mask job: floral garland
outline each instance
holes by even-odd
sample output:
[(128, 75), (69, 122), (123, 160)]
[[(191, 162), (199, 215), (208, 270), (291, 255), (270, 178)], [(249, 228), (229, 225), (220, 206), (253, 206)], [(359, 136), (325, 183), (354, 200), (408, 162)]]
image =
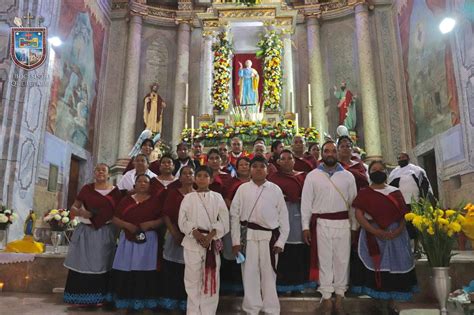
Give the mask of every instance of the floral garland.
[(319, 142), (319, 133), (315, 127), (310, 127), (304, 128), (306, 127), (300, 127), (299, 130), (299, 134), (303, 136), (304, 137), (306, 142), (309, 143)]
[(211, 92), (213, 105), (213, 109), (222, 112), (228, 110), (230, 103), (230, 82), (232, 73), (231, 72), (232, 47), (228, 38), (227, 32), (222, 32), (216, 37), (218, 38), (217, 42), (213, 44), (212, 48), (213, 54), (213, 82)]
[[(290, 144), (296, 132), (296, 127), (292, 119), (285, 122), (273, 123), (265, 121), (242, 121), (236, 122), (232, 125), (220, 123), (206, 124), (202, 124), (200, 128), (194, 130), (194, 136), (193, 140), (199, 140), (206, 146), (216, 146), (223, 141), (228, 141), (234, 137), (239, 137), (245, 144), (251, 144), (256, 138), (263, 138), (267, 144), (275, 140), (279, 140), (286, 144)], [(306, 137), (306, 141), (314, 141), (317, 137), (318, 131), (313, 128), (307, 128), (307, 133), (302, 134), (301, 130), (305, 130), (305, 128), (300, 128), (300, 133)], [(181, 140), (185, 142), (191, 142), (191, 129), (183, 129), (181, 136)]]
[(282, 70), (281, 66), (282, 60), (282, 54), (283, 44), (278, 34), (274, 31), (270, 31), (264, 35), (257, 45), (260, 49), (257, 53), (257, 57), (264, 57), (263, 74), (264, 79), (263, 90), (263, 108), (267, 111), (278, 111), (280, 108), (280, 103), (282, 83)]

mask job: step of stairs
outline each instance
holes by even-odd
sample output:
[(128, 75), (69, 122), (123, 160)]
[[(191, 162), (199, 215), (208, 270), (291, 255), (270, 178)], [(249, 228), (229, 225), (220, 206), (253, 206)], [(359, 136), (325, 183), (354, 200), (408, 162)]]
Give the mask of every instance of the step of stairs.
[[(280, 297), (280, 306), (282, 315), (294, 315), (319, 314), (318, 309), (320, 305), (320, 297), (310, 297), (307, 296), (303, 297)], [(344, 306), (349, 315), (377, 315), (382, 314), (377, 309), (376, 301), (370, 298), (362, 297), (347, 297), (344, 301)], [(218, 314), (235, 315), (245, 314), (242, 310), (241, 306), (243, 297), (229, 296), (220, 296), (219, 303)]]

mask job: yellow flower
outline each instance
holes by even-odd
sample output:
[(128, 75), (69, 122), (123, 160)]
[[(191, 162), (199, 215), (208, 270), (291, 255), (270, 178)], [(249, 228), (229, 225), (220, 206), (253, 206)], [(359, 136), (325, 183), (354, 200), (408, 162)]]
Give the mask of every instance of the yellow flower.
[(461, 231), (461, 226), (460, 224), (456, 222), (453, 222), (449, 224), (448, 228), (454, 232), (456, 232), (456, 233), (460, 231)]
[(456, 219), (457, 222), (462, 225), (464, 224), (466, 220), (464, 216), (460, 215), (458, 215)]
[(413, 218), (412, 222), (415, 227), (419, 230), (421, 231), (422, 229), (423, 220), (422, 216), (415, 216), (415, 218)]
[(447, 233), (448, 237), (452, 237), (454, 233), (452, 230), (448, 230)]
[(438, 224), (444, 225), (448, 225), (449, 223), (449, 221), (447, 219), (440, 217), (438, 219)]
[(429, 226), (427, 230), (428, 234), (433, 235), (435, 234), (435, 232), (432, 226)]
[(50, 212), (51, 215), (54, 215), (59, 213), (59, 210), (55, 209), (52, 209)]
[(472, 203), (468, 203), (464, 208), (464, 210), (471, 210), (469, 209), (473, 206)]
[(431, 222), (430, 219), (429, 219), (425, 217), (423, 217), (423, 224), (428, 225), (426, 226), (430, 225)]
[(408, 221), (412, 221), (416, 216), (415, 214), (410, 212), (410, 213), (405, 214), (405, 220)]
[(445, 211), (446, 217), (450, 217), (455, 214), (456, 214), (457, 211), (449, 209), (450, 210), (447, 210)]
[(441, 217), (444, 216), (444, 211), (438, 208), (437, 210), (436, 208), (436, 213), (434, 214)]

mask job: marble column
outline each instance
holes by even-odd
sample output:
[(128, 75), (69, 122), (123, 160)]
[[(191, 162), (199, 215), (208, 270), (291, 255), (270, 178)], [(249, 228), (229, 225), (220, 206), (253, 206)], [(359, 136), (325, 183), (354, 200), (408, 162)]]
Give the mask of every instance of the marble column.
[(203, 34), (204, 39), (203, 44), (203, 81), (201, 95), (201, 103), (199, 109), (199, 115), (206, 114), (212, 114), (212, 105), (211, 92), (212, 84), (213, 66), (213, 62), (212, 45), (213, 37), (212, 32), (204, 31)]
[(307, 100), (312, 104), (311, 111), (312, 117), (311, 125), (320, 131), (320, 142), (323, 142), (323, 134), (328, 131), (328, 121), (325, 109), (324, 96), (323, 64), (321, 53), (320, 32), (320, 26), (318, 18), (315, 16), (310, 16), (307, 20), (307, 36), (309, 60), (309, 82), (311, 85), (311, 100)]
[[(292, 46), (291, 31), (285, 30), (283, 33), (283, 88), (282, 99), (281, 103), (286, 112), (291, 112), (290, 104), (293, 104), (293, 107), (296, 108), (295, 100), (293, 68)], [(290, 100), (290, 93), (292, 98), (290, 102)]]
[(176, 72), (174, 93), (174, 97), (172, 129), (172, 146), (178, 143), (180, 139), (180, 135), (184, 126), (184, 108), (186, 100), (185, 92), (189, 77), (189, 59), (190, 37), (191, 28), (187, 22), (180, 22), (178, 27), (176, 67)]
[(355, 14), (356, 32), (358, 51), (358, 57), (360, 77), (360, 87), (362, 102), (362, 106), (365, 149), (367, 153), (367, 158), (372, 159), (381, 158), (381, 142), (377, 100), (373, 56), (370, 36), (368, 7), (364, 4), (358, 4), (355, 8)]
[(123, 88), (123, 92), (121, 118), (121, 125), (119, 139), (119, 145), (118, 156), (119, 160), (124, 159), (129, 159), (128, 154), (132, 148), (136, 140), (135, 125), (137, 114), (138, 91), (139, 83), (139, 72), (141, 48), (142, 22), (142, 15), (132, 14), (130, 18), (127, 49), (126, 56), (125, 80)]

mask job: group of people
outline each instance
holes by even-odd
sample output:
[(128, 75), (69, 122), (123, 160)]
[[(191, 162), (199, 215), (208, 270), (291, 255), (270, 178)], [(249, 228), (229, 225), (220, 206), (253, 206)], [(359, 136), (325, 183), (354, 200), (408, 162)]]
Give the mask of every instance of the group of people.
[[(354, 151), (352, 140), (345, 136), (319, 144), (306, 145), (304, 138), (296, 135), (289, 150), (279, 141), (272, 142), (270, 154), (263, 139), (255, 140), (252, 153), (245, 152), (240, 138), (232, 138), (230, 149), (226, 142), (204, 153), (202, 143), (194, 142), (192, 154), (185, 142), (176, 146), (177, 159), (165, 154), (157, 161), (150, 163), (149, 158), (154, 143), (150, 140), (143, 141), (141, 153), (134, 157), (116, 186), (109, 184), (109, 167), (99, 163), (94, 170), (94, 183), (83, 186), (71, 210), (82, 221), (73, 235), (64, 265), (69, 269), (64, 295), (65, 303), (95, 305), (108, 302), (120, 309), (153, 309), (157, 308), (186, 310), (188, 314), (216, 314), (220, 292), (244, 292), (242, 308), (248, 314), (280, 314), (279, 293), (300, 292), (317, 286), (322, 297), (320, 310), (322, 314), (347, 314), (342, 303), (349, 285), (352, 291), (386, 301), (409, 300), (416, 289), (413, 252), (404, 219), (408, 203), (424, 194), (427, 174), (420, 168), (410, 163), (407, 153), (399, 154), (399, 165), (391, 174), (387, 185), (388, 172), (383, 161), (372, 161), (368, 167)], [(394, 306), (387, 303), (387, 310)]]

